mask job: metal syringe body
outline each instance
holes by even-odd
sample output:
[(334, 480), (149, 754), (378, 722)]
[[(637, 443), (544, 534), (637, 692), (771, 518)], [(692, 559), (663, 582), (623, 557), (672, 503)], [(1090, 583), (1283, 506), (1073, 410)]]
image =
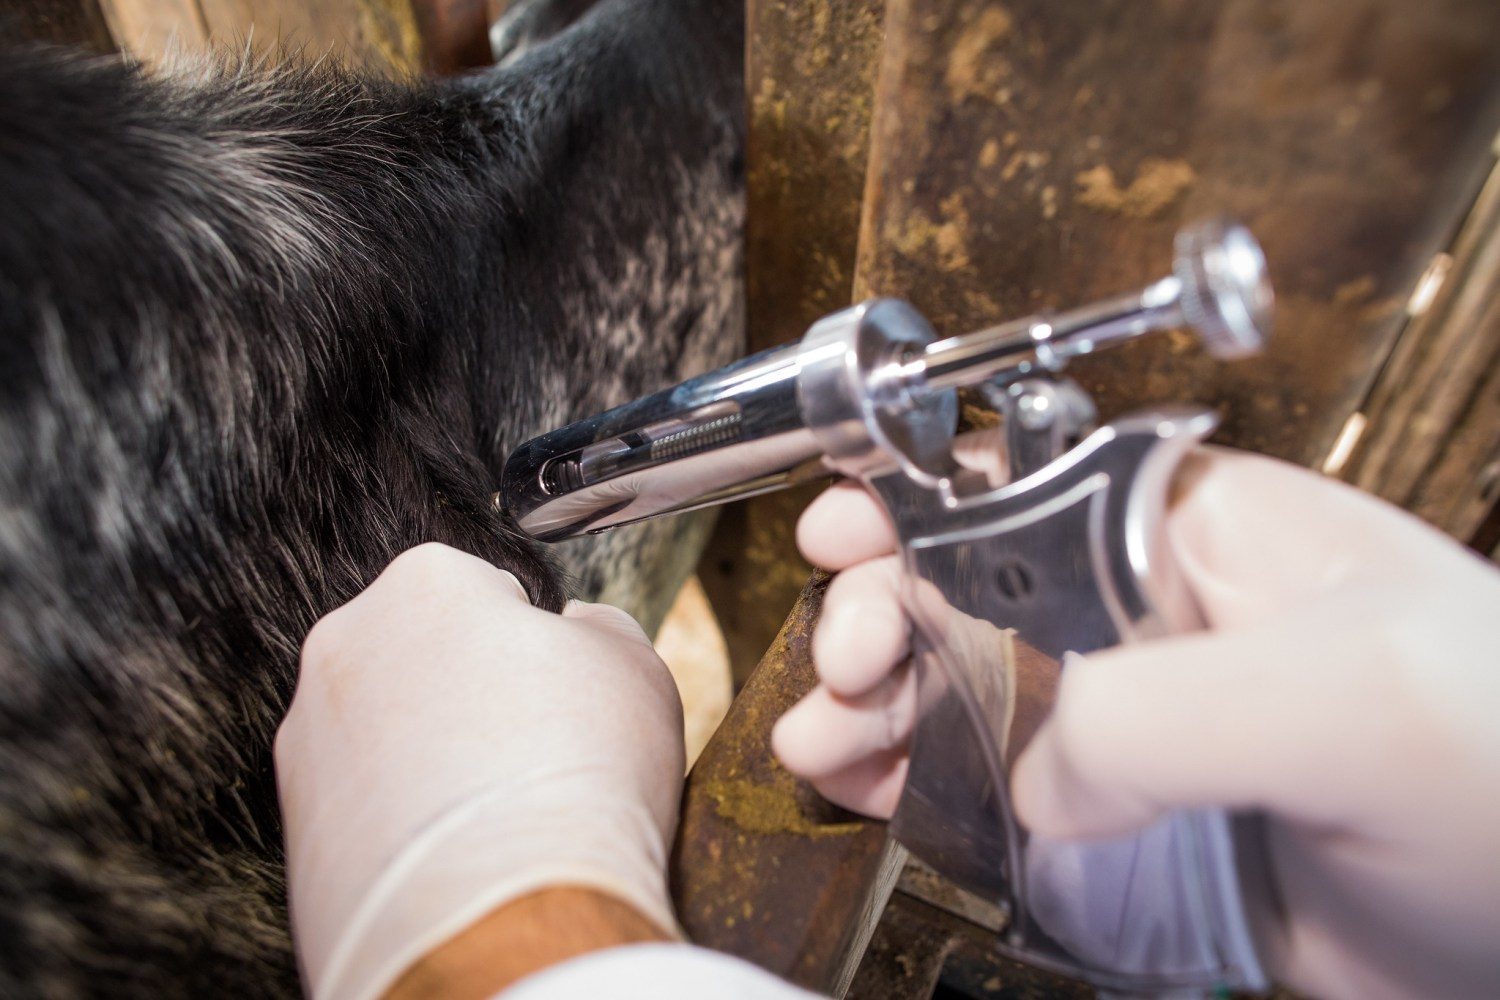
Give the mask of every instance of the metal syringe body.
[(881, 411), (878, 419), (899, 432), (903, 419), (956, 410), (954, 391), (959, 387), (1062, 370), (1072, 359), (1155, 330), (1189, 327), (1214, 357), (1233, 358), (1257, 352), (1266, 335), (1272, 301), (1260, 248), (1246, 229), (1218, 219), (1183, 228), (1174, 242), (1174, 272), (1138, 291), (1053, 315), (1036, 316), (941, 340), (915, 308), (896, 300), (873, 300), (821, 319), (801, 342), (776, 348), (530, 440), (513, 452), (504, 469), (500, 499), (520, 527), (533, 536), (550, 541), (765, 492), (831, 472), (823, 460), (838, 438), (818, 422), (819, 399), (811, 397), (806, 370), (821, 369), (816, 392), (826, 393), (829, 359), (846, 368), (847, 388)]

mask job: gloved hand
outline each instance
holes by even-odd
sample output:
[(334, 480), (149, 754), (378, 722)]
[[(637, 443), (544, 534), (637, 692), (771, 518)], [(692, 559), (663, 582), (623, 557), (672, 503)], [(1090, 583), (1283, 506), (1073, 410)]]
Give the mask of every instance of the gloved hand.
[[(1055, 707), (1012, 773), (1013, 800), (1024, 825), (1050, 837), (1101, 837), (1136, 829), (1174, 807), (1213, 806), (1266, 811), (1272, 878), (1282, 904), (1264, 955), (1275, 977), (1314, 996), (1481, 996), (1500, 982), (1500, 724), (1500, 573), (1416, 519), (1351, 488), (1269, 459), (1211, 449), (1192, 458), (1180, 477), (1186, 488), (1167, 520), (1169, 539), (1204, 607), (1212, 630), (1068, 659)], [(904, 665), (908, 627), (898, 603), (892, 532), (874, 503), (856, 487), (841, 484), (810, 507), (799, 526), (799, 541), (810, 561), (842, 572), (830, 587), (813, 644), (821, 685), (781, 720), (772, 739), (783, 761), (838, 803), (878, 816), (889, 816), (899, 798), (915, 705)]]
[(292, 916), (306, 982), (315, 1000), (368, 1000), (387, 988), (413, 962), (500, 905), (548, 886), (587, 886), (619, 898), (666, 931), (676, 929), (663, 876), (684, 770), (681, 708), (673, 681), (636, 622), (617, 608), (573, 602), (560, 616), (533, 608), (515, 577), (448, 547), (426, 544), (399, 556), (367, 590), (317, 624), (304, 645), (298, 689), (276, 741), (275, 756), (286, 833)]

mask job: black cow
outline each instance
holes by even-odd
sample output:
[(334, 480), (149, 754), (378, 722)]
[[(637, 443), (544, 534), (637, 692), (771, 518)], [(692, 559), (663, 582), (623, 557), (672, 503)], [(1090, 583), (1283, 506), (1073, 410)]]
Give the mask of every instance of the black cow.
[(328, 66), (276, 69), (227, 61), (212, 71), (150, 75), (120, 61), (10, 45), (0, 51), (0, 996), (284, 996), (296, 993), (269, 745), (292, 689), (299, 643), (316, 618), (350, 598), (400, 550), (428, 539), (459, 546), (518, 574), (539, 604), (557, 609), (569, 593), (614, 598), (651, 621), (693, 558), (695, 528), (668, 523), (564, 552), (565, 572), (503, 519), (492, 498), (506, 451), (526, 437), (728, 360), (741, 340), (742, 16), (733, 0), (603, 0), (564, 25), (586, 2), (523, 3), (499, 37), (510, 50), (499, 68), (439, 84), (370, 79)]

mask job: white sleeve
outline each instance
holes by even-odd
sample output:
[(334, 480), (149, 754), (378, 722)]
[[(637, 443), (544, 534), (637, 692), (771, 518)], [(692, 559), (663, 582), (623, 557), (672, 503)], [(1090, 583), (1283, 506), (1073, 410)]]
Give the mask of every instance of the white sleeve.
[(698, 1000), (709, 997), (719, 1000), (815, 1000), (818, 995), (796, 987), (747, 962), (703, 948), (681, 944), (653, 943), (617, 947), (598, 951), (552, 966), (518, 982), (491, 1000), (573, 1000), (580, 997), (609, 997), (613, 1000)]

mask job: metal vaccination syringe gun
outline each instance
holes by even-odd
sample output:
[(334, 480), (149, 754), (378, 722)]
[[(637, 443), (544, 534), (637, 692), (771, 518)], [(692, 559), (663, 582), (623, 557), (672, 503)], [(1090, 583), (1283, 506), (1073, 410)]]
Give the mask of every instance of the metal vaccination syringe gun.
[[(1134, 293), (1054, 315), (1040, 315), (941, 340), (913, 306), (891, 299), (869, 301), (824, 317), (803, 338), (525, 442), (507, 461), (500, 496), (518, 526), (539, 539), (552, 541), (761, 493), (820, 475), (839, 474), (863, 481), (894, 522), (907, 571), (905, 603), (913, 619), (919, 714), (905, 789), (890, 830), (913, 853), (962, 886), (999, 904), (1009, 917), (1000, 950), (1119, 991), (1265, 987), (1252, 941), (1247, 894), (1259, 890), (1257, 820), (1216, 810), (1180, 811), (1132, 835), (1109, 841), (1052, 841), (1021, 829), (1007, 804), (1016, 702), (1032, 695), (1013, 663), (1017, 646), (1051, 659), (1204, 626), (1196, 602), (1171, 561), (1162, 530), (1168, 487), (1179, 460), (1217, 426), (1213, 412), (1195, 407), (1155, 408), (1095, 428), (1093, 404), (1077, 384), (1059, 375), (1071, 360), (1155, 330), (1188, 326), (1213, 356), (1229, 360), (1258, 352), (1268, 332), (1272, 301), (1261, 250), (1247, 229), (1213, 219), (1177, 233), (1173, 273)], [(954, 458), (957, 389), (980, 385), (1002, 412), (1008, 481), (999, 486)]]

